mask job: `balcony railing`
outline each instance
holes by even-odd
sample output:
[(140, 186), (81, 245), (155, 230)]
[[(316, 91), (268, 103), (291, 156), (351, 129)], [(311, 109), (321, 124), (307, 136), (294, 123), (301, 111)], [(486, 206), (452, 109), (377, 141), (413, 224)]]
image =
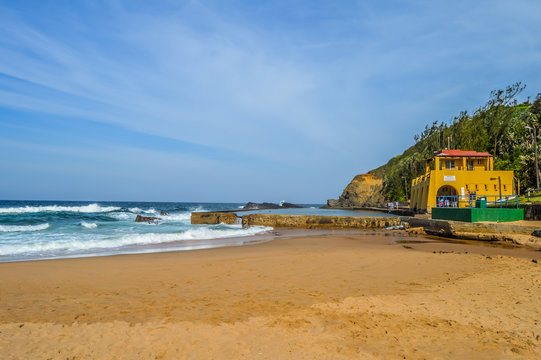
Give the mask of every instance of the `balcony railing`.
[(463, 198), (462, 196), (456, 195), (454, 196), (437, 196), (436, 201), (436, 207), (455, 208), (461, 207), (462, 208), (466, 207), (475, 208), (519, 208), (519, 197), (515, 195), (484, 195), (480, 196), (472, 195)]

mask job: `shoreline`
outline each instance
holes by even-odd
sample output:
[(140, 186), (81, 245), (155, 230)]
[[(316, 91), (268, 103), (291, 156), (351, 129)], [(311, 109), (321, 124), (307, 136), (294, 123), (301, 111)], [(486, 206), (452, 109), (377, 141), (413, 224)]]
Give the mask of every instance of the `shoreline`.
[(119, 254), (110, 249), (84, 254), (76, 254), (69, 256), (57, 256), (38, 258), (20, 258), (12, 260), (0, 260), (0, 264), (68, 260), (100, 258), (105, 257), (128, 256), (169, 253), (200, 251), (224, 248), (258, 245), (280, 239), (293, 239), (299, 237), (337, 236), (346, 236), (350, 235), (396, 237), (409, 246), (416, 244), (416, 250), (427, 251), (447, 251), (441, 248), (454, 248), (467, 246), (470, 252), (477, 253), (475, 249), (492, 249), (484, 251), (493, 255), (502, 255), (516, 257), (537, 256), (541, 258), (540, 250), (521, 245), (498, 241), (477, 240), (473, 238), (460, 239), (428, 234), (421, 234), (409, 233), (403, 230), (375, 229), (309, 229), (287, 228), (276, 228), (265, 233), (253, 235), (200, 240), (187, 240), (154, 244), (136, 245), (122, 249)]
[[(347, 231), (308, 236), (279, 231), (277, 239), (256, 245), (161, 253), (6, 263), (0, 264), (0, 348), (6, 359), (31, 358), (214, 358), (269, 359), (326, 358), (347, 359), (358, 358), (387, 359), (435, 357), (447, 359), (463, 357), (490, 358), (535, 358), (541, 356), (541, 301), (537, 295), (541, 289), (541, 268), (531, 260), (533, 252), (522, 249), (507, 249), (444, 242), (430, 237), (419, 237), (397, 232), (369, 232)], [(512, 258), (504, 253), (520, 255)]]

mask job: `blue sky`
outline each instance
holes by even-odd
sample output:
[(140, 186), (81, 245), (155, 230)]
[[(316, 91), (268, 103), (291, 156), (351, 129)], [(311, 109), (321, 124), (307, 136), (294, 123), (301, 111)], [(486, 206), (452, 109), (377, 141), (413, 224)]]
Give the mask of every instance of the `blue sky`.
[(238, 202), (284, 200), (302, 203), (323, 203), (329, 198), (336, 198), (354, 175), (374, 169), (413, 144), (413, 136), (433, 121), (449, 121), (462, 110), (471, 111), (486, 101), (490, 91), (520, 81), (527, 85), (523, 98), (541, 93), (541, 45), (538, 16), (541, 11), (540, 1), (151, 1), (18, 1), (0, 1), (0, 199), (117, 200)]

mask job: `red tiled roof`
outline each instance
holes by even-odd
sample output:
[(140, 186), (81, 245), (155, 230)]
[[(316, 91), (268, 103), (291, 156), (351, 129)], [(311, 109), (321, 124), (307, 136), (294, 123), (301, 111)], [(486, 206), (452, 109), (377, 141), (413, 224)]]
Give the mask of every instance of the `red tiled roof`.
[(444, 156), (465, 157), (489, 157), (493, 156), (490, 153), (486, 152), (467, 151), (457, 150), (442, 150), (436, 153), (435, 152), (435, 156)]

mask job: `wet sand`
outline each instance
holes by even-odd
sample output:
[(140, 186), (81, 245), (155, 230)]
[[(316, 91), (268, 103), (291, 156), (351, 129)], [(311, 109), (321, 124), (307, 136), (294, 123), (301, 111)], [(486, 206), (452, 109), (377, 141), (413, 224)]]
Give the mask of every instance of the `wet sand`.
[(541, 358), (541, 264), (532, 263), (532, 257), (541, 260), (540, 252), (477, 245), (473, 243), (445, 243), (433, 238), (414, 238), (391, 232), (344, 232), (327, 235), (291, 237), (286, 231), (275, 240), (258, 245), (179, 252), (0, 264), (0, 353), (3, 359), (320, 359), (450, 359)]

